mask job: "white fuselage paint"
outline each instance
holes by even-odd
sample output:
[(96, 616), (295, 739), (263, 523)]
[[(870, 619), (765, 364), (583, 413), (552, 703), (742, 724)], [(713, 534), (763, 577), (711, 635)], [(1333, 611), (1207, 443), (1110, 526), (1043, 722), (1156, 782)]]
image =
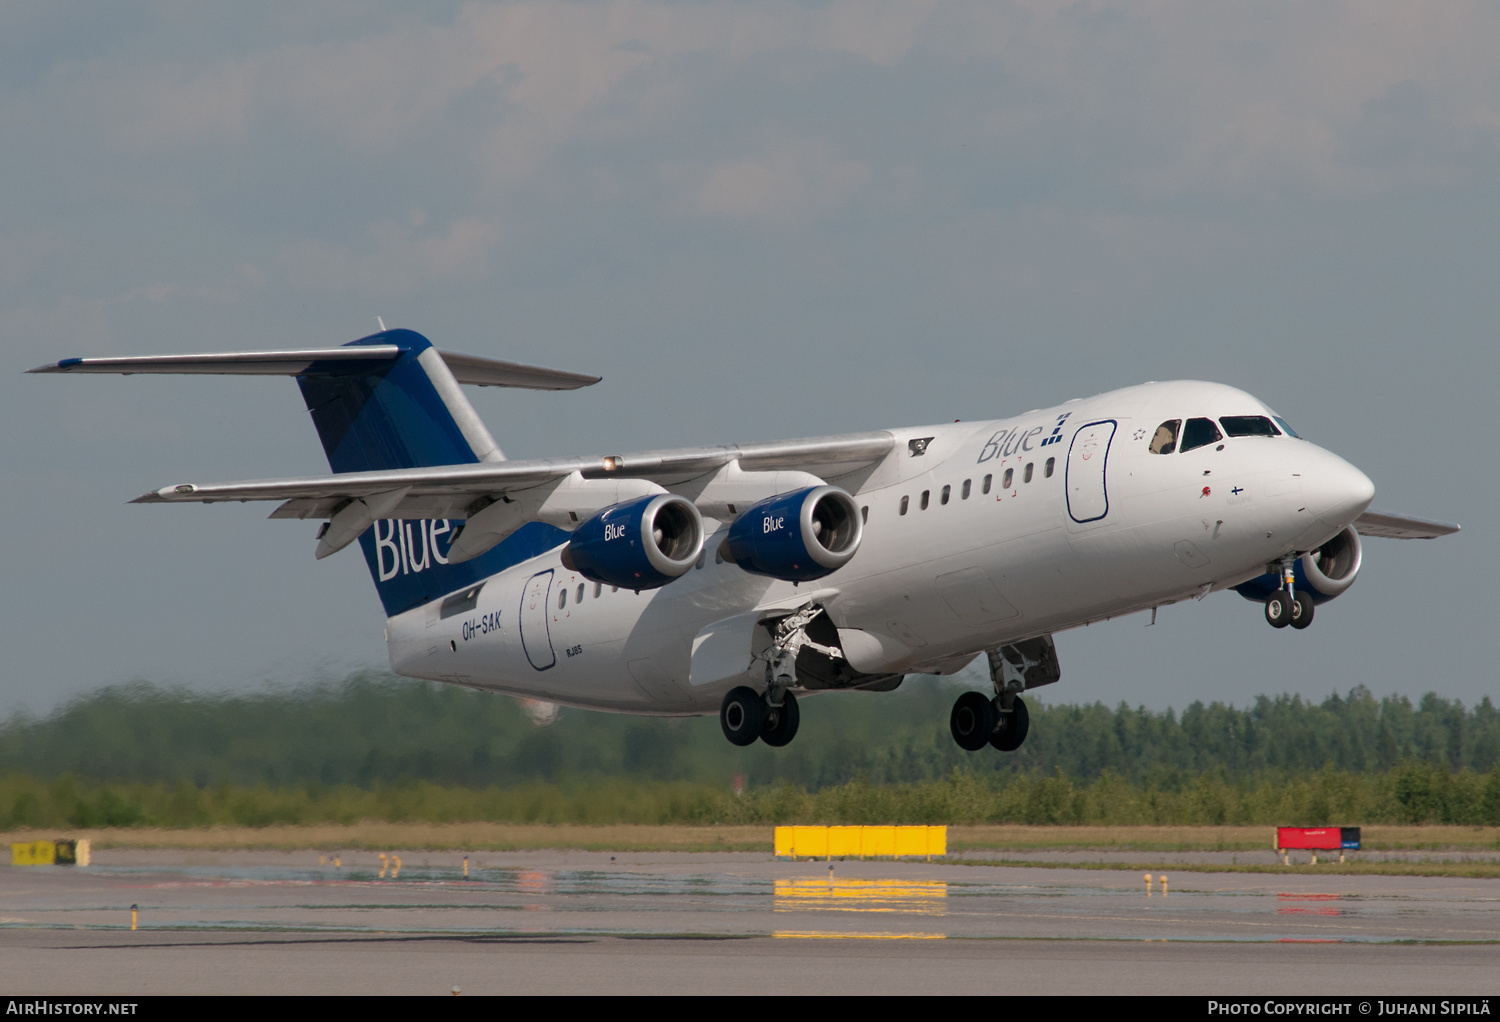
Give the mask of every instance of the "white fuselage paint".
[[(792, 608), (814, 597), (840, 629), (855, 667), (872, 672), (953, 671), (987, 648), (1193, 597), (1255, 578), (1286, 553), (1311, 549), (1331, 538), (1363, 511), (1374, 494), (1366, 476), (1325, 449), (1287, 436), (1230, 438), (1184, 453), (1152, 454), (1147, 447), (1158, 424), (1169, 419), (1269, 414), (1264, 404), (1242, 391), (1208, 382), (1145, 384), (1009, 419), (892, 430), (898, 443), (874, 468), (828, 482), (848, 489), (868, 512), (862, 545), (849, 564), (816, 582), (798, 585), (753, 575), (715, 556), (729, 523), (710, 520), (701, 566), (659, 589), (637, 592), (600, 587), (564, 567), (556, 549), (488, 579), (474, 608), (443, 619), (439, 600), (388, 619), (388, 646), (397, 673), (572, 705), (636, 713), (678, 715), (716, 712), (725, 691), (735, 684), (763, 684), (765, 665), (747, 655), (744, 676), (695, 685), (689, 671), (695, 636), (712, 623), (769, 606)], [(923, 453), (914, 455), (907, 441), (931, 437)]]

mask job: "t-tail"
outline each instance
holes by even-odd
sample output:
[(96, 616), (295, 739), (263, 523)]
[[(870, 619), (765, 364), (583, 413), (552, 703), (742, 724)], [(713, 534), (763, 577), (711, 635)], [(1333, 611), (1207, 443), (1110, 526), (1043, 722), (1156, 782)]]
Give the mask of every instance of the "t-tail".
[[(450, 466), (504, 461), (504, 455), (460, 389), (460, 383), (556, 390), (592, 385), (598, 377), (440, 351), (415, 331), (392, 328), (336, 348), (65, 360), (31, 372), (291, 375), (297, 380), (333, 472), (343, 473)], [(529, 523), (480, 556), (461, 563), (449, 563), (447, 553), (463, 519), (383, 517), (401, 503), (401, 492), (359, 500), (360, 507), (337, 507), (319, 535), (318, 556), (327, 556), (357, 537), (387, 616), (472, 586), (495, 573), (566, 542), (567, 533), (539, 522)], [(291, 500), (272, 517), (301, 517), (312, 510)]]

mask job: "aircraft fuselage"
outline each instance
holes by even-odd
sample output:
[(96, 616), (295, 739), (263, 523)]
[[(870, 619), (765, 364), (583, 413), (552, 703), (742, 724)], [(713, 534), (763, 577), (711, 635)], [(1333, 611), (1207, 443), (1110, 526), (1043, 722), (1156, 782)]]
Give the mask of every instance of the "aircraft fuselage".
[[(1284, 555), (1315, 549), (1349, 525), (1369, 505), (1374, 488), (1364, 474), (1332, 453), (1289, 435), (1225, 436), (1192, 449), (1152, 453), (1159, 424), (1232, 416), (1271, 416), (1266, 405), (1242, 391), (1214, 383), (1177, 382), (1142, 385), (1005, 419), (890, 430), (897, 443), (878, 465), (827, 481), (851, 492), (865, 517), (863, 541), (851, 562), (816, 582), (791, 583), (754, 575), (717, 555), (730, 522), (707, 517), (708, 538), (695, 568), (661, 588), (635, 591), (596, 584), (564, 566), (560, 547), (490, 577), (472, 598), (433, 601), (387, 619), (391, 664), (398, 673), (571, 705), (648, 714), (716, 713), (727, 689), (765, 683), (754, 626), (730, 626), (725, 634), (744, 634), (742, 655), (714, 638), (714, 624), (814, 602), (825, 609), (851, 671), (863, 678), (956, 671), (984, 650), (1221, 590), (1261, 575)], [(443, 522), (422, 525), (436, 548)]]

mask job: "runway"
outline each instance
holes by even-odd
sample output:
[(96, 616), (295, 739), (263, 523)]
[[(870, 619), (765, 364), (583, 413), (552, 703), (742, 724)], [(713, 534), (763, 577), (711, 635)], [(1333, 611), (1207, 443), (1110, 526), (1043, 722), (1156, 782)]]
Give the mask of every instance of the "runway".
[[(455, 985), (466, 993), (956, 993), (1485, 994), (1499, 988), (1500, 881), (1444, 878), (1180, 873), (1147, 898), (1142, 874), (1111, 869), (1029, 868), (914, 862), (780, 862), (766, 854), (530, 852), (471, 855), (467, 880), (457, 853), (403, 853), (400, 877), (377, 877), (380, 864), (371, 853), (346, 854), (341, 865), (318, 864), (318, 853), (188, 853), (103, 850), (91, 868), (9, 868), (0, 887), (0, 973), (13, 993), (449, 993)], [(131, 905), (138, 906), (138, 929), (130, 931)]]

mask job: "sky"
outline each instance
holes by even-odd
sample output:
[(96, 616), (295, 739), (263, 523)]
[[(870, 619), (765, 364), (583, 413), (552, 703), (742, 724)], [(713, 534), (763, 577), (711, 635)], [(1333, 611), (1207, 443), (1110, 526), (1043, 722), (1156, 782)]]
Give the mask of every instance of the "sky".
[(1463, 523), (1461, 535), (1433, 542), (1367, 541), (1361, 579), (1305, 632), (1271, 631), (1256, 606), (1229, 594), (1059, 635), (1064, 679), (1047, 698), (1166, 707), (1292, 691), (1315, 699), (1362, 684), (1377, 694), (1495, 696), (1497, 472), (1472, 452), (1491, 433), (1500, 358), (1500, 7), (1490, 3), (884, 2), (213, 3), (13, 1), (0, 6), (0, 503), (7, 584), (0, 593), (0, 713), (41, 713), (101, 686), (140, 678), (221, 692), (293, 683), (386, 663), (379, 604), (357, 553), (314, 562), (314, 523), (266, 520), (271, 505), (129, 507), (131, 497), (166, 484), (324, 473), (326, 465), (294, 384), (278, 379), (25, 376), (23, 370), (64, 357), (337, 345), (387, 325), (415, 328), (444, 348), (598, 374), (598, 386), (565, 394), (470, 389), (470, 397), (508, 457), (527, 458), (784, 438), (1007, 415), (1152, 379), (1203, 378), (1247, 389), (1375, 480), (1377, 508)]

